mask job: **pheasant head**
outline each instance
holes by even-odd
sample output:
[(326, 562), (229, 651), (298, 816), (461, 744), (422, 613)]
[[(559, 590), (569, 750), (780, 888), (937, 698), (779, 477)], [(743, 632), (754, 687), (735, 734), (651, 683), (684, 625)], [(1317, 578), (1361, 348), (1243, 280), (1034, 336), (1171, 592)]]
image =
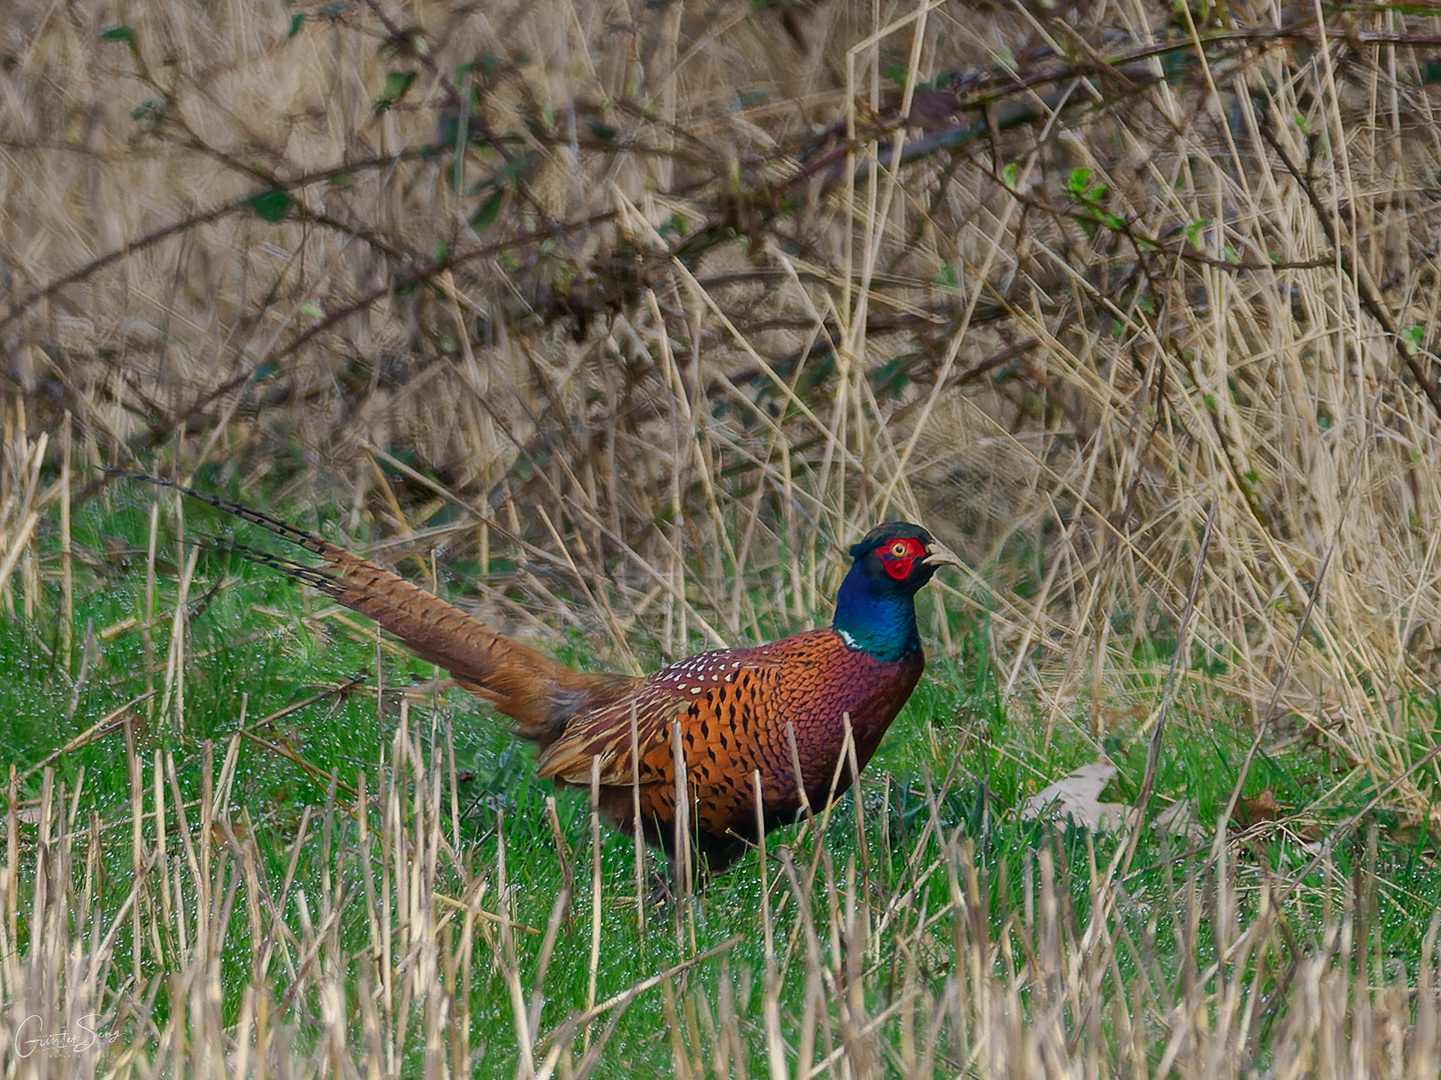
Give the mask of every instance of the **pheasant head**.
[(942, 564), (960, 565), (960, 560), (919, 525), (901, 522), (878, 525), (849, 550), (854, 561), (838, 593), (833, 626), (849, 647), (872, 654), (881, 661), (896, 661), (921, 651), (914, 607), (914, 596)]

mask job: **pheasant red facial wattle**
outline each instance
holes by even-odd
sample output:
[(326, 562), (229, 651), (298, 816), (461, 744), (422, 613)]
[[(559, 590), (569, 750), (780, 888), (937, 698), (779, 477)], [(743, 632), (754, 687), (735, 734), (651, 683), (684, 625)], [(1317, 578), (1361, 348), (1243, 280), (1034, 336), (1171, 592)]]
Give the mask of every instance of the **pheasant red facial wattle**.
[[(177, 489), (273, 533), (319, 557), (315, 566), (272, 557), (263, 560), (372, 619), (516, 722), (518, 735), (537, 744), (540, 775), (587, 788), (598, 770), (601, 816), (617, 829), (633, 833), (637, 792), (645, 839), (676, 857), (677, 757), (684, 758), (692, 840), (712, 872), (722, 870), (758, 839), (754, 776), (759, 772), (765, 827), (793, 823), (807, 805), (816, 810), (854, 781), (844, 739), (848, 716), (857, 768), (863, 769), (920, 678), (924, 664), (913, 599), (939, 566), (960, 561), (920, 526), (900, 522), (877, 526), (849, 550), (853, 561), (838, 593), (833, 625), (763, 645), (701, 653), (643, 677), (575, 672), (523, 643), (499, 635), (460, 610), (392, 573), (313, 534), (249, 508), (152, 477), (138, 478)], [(678, 723), (682, 755), (671, 743)]]

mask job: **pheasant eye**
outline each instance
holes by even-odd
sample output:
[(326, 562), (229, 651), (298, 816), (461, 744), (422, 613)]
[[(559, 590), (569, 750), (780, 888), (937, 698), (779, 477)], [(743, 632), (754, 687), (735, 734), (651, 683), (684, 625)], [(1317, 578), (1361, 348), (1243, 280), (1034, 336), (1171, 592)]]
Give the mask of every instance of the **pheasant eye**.
[(904, 542), (898, 541), (893, 543), (890, 550), (892, 555), (896, 557), (902, 557), (906, 555), (909, 549)]

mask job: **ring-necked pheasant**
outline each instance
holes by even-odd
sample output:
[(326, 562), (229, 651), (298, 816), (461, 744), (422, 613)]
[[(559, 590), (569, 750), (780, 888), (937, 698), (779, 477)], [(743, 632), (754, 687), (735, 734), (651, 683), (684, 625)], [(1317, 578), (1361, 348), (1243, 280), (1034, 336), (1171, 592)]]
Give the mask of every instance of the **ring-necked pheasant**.
[(923, 673), (924, 663), (913, 598), (941, 564), (961, 564), (923, 528), (909, 523), (880, 524), (849, 550), (854, 561), (838, 592), (833, 625), (759, 646), (707, 652), (675, 662), (646, 677), (581, 673), (488, 628), (455, 607), (393, 573), (304, 530), (242, 505), (156, 478), (139, 477), (178, 490), (267, 530), (321, 558), (320, 565), (303, 565), (266, 555), (262, 559), (394, 632), (416, 655), (449, 671), (458, 684), (490, 702), (517, 723), (519, 736), (538, 744), (539, 773), (560, 783), (590, 788), (594, 760), (599, 762), (599, 812), (612, 827), (633, 833), (637, 789), (645, 838), (675, 859), (677, 792), (673, 726), (678, 722), (691, 804), (691, 834), (711, 873), (721, 871), (758, 838), (753, 775), (759, 770), (766, 828), (795, 822), (807, 806), (819, 809), (853, 782), (843, 718), (849, 717), (855, 764), (862, 770)]

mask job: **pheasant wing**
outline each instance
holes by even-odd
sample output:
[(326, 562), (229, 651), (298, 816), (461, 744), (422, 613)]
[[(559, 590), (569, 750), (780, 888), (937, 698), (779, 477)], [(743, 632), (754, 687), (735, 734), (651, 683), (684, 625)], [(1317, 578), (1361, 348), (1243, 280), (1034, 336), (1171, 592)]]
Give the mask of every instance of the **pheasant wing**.
[[(707, 733), (727, 722), (718, 714), (716, 694), (723, 702), (727, 690), (734, 696), (744, 683), (752, 696), (766, 694), (760, 688), (782, 665), (780, 658), (772, 655), (770, 645), (753, 648), (713, 651), (681, 660), (655, 673), (631, 693), (597, 709), (577, 716), (558, 739), (543, 750), (540, 757), (540, 775), (579, 785), (590, 785), (593, 760), (600, 760), (600, 781), (603, 785), (622, 786), (674, 782), (674, 759), (671, 744), (672, 724), (679, 720), (691, 751), (711, 738)], [(753, 700), (743, 707), (755, 708), (759, 703)], [(631, 762), (639, 758), (638, 775)]]
[(576, 717), (553, 743), (543, 749), (539, 755), (540, 775), (580, 786), (590, 786), (594, 759), (600, 762), (600, 784), (608, 786), (630, 786), (638, 778), (632, 765), (637, 747), (640, 764), (638, 780), (642, 785), (673, 782), (674, 770), (670, 746), (671, 723), (686, 716), (688, 702), (669, 689), (648, 680), (631, 695), (608, 706)]

